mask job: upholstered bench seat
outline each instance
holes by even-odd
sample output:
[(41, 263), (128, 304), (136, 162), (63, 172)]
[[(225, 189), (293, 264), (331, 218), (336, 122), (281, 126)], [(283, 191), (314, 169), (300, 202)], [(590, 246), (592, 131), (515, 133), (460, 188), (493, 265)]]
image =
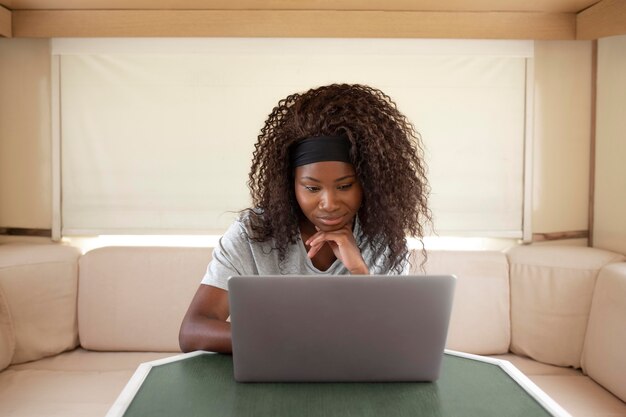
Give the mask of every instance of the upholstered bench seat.
[[(0, 415), (25, 417), (44, 416), (101, 416), (106, 413), (140, 363), (173, 355), (178, 352), (178, 331), (181, 320), (211, 257), (211, 248), (117, 247), (97, 249), (82, 255), (74, 248), (60, 245), (0, 244)], [(447, 344), (448, 349), (505, 359), (516, 366), (574, 417), (626, 417), (626, 325), (626, 263), (620, 254), (585, 247), (521, 246), (504, 253), (491, 251), (432, 251), (423, 265), (420, 251), (412, 253), (412, 273), (454, 273), (458, 278)]]

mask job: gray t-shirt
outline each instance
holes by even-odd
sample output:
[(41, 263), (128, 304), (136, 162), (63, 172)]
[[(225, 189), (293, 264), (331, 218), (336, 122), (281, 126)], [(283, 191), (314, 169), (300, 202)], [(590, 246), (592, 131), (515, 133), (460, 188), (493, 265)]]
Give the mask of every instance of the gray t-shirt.
[[(302, 240), (298, 237), (297, 242), (288, 246), (284, 260), (280, 261), (278, 251), (272, 239), (264, 242), (255, 242), (248, 239), (250, 232), (250, 213), (243, 213), (239, 220), (235, 221), (221, 238), (218, 245), (213, 251), (213, 258), (201, 283), (227, 290), (227, 281), (229, 277), (239, 275), (349, 275), (348, 271), (341, 261), (337, 260), (325, 271), (318, 270), (308, 257)], [(357, 244), (361, 250), (361, 254), (369, 269), (371, 274), (397, 274), (383, 268), (386, 252), (374, 259), (374, 254), (362, 235), (358, 219), (356, 219), (353, 233)]]

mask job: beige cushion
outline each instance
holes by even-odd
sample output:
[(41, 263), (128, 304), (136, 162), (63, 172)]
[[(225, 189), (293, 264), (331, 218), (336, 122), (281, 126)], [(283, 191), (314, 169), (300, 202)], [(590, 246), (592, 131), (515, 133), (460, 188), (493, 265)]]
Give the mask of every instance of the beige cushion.
[(493, 358), (506, 360), (510, 362), (527, 376), (574, 417), (595, 417), (599, 416), (610, 417), (626, 416), (626, 404), (622, 402), (588, 377), (584, 376), (580, 370), (569, 367), (561, 367), (541, 363), (528, 358), (510, 354), (492, 355)]
[(140, 363), (162, 358), (171, 354), (139, 352), (97, 352), (87, 352), (79, 349), (71, 352), (29, 363), (11, 366), (0, 374), (0, 416), (29, 417), (37, 416), (56, 417), (78, 416), (83, 417), (100, 417), (105, 415), (137, 368)]
[(626, 400), (626, 262), (607, 266), (600, 271), (594, 293), (582, 360), (583, 370), (592, 378), (624, 401)]
[(11, 363), (19, 363), (34, 360), (59, 353), (76, 347), (78, 342), (76, 312), (77, 280), (77, 260), (81, 253), (75, 248), (61, 245), (7, 244), (0, 246), (0, 287), (4, 293), (5, 301), (12, 319), (15, 339), (15, 349)]
[(94, 350), (159, 351), (179, 351), (178, 334), (181, 322), (211, 258), (211, 250), (206, 248), (125, 247), (108, 247), (87, 252), (80, 260), (79, 297), (78, 305), (80, 342), (84, 348)]
[(494, 355), (490, 355), (490, 357), (508, 361), (523, 373), (528, 376), (533, 375), (550, 375), (573, 376), (582, 376), (582, 372), (578, 369), (570, 367), (564, 367), (546, 364), (534, 360), (529, 358), (509, 353), (508, 354)]
[(74, 350), (50, 357), (44, 358), (40, 360), (26, 363), (13, 365), (8, 369), (15, 371), (21, 371), (28, 370), (32, 371), (69, 372), (112, 371), (124, 370), (125, 371), (134, 371), (140, 363), (151, 361), (168, 357), (174, 356), (178, 353), (166, 352), (104, 352), (88, 351), (80, 348)]
[[(431, 274), (453, 274), (457, 276), (457, 282), (447, 341), (446, 348), (477, 354), (495, 354), (508, 352), (510, 343), (509, 296), (508, 264), (506, 256), (502, 252), (482, 251), (429, 251), (425, 272)], [(413, 251), (411, 261), (411, 273), (420, 273), (421, 251)]]
[(0, 288), (0, 371), (8, 366), (12, 360), (15, 348), (15, 339), (12, 322), (8, 306), (1, 285)]
[(583, 375), (574, 376), (566, 375), (528, 375), (533, 382), (574, 417), (626, 417), (626, 404), (596, 383), (590, 378)]
[(611, 262), (619, 261), (624, 258), (619, 254), (592, 248), (564, 246), (519, 246), (509, 251), (511, 298), (511, 351), (546, 363), (563, 366), (580, 367), (580, 361), (594, 286), (599, 269)]

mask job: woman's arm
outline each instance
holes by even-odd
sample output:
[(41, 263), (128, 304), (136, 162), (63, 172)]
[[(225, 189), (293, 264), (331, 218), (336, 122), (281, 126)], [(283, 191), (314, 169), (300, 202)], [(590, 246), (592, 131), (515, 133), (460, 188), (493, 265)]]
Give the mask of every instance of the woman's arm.
[(230, 323), (226, 321), (229, 315), (228, 292), (219, 288), (202, 284), (198, 289), (182, 322), (179, 334), (179, 344), (182, 351), (187, 352), (198, 350), (206, 350), (215, 352), (232, 353), (231, 330)]

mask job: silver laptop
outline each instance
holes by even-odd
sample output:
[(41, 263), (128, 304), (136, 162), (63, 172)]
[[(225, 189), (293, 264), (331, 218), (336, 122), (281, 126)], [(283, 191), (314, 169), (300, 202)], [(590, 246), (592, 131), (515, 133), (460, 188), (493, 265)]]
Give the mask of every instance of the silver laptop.
[(300, 382), (429, 381), (435, 381), (439, 376), (448, 327), (456, 278), (452, 276), (240, 276), (232, 277), (228, 280), (235, 380), (242, 382)]

